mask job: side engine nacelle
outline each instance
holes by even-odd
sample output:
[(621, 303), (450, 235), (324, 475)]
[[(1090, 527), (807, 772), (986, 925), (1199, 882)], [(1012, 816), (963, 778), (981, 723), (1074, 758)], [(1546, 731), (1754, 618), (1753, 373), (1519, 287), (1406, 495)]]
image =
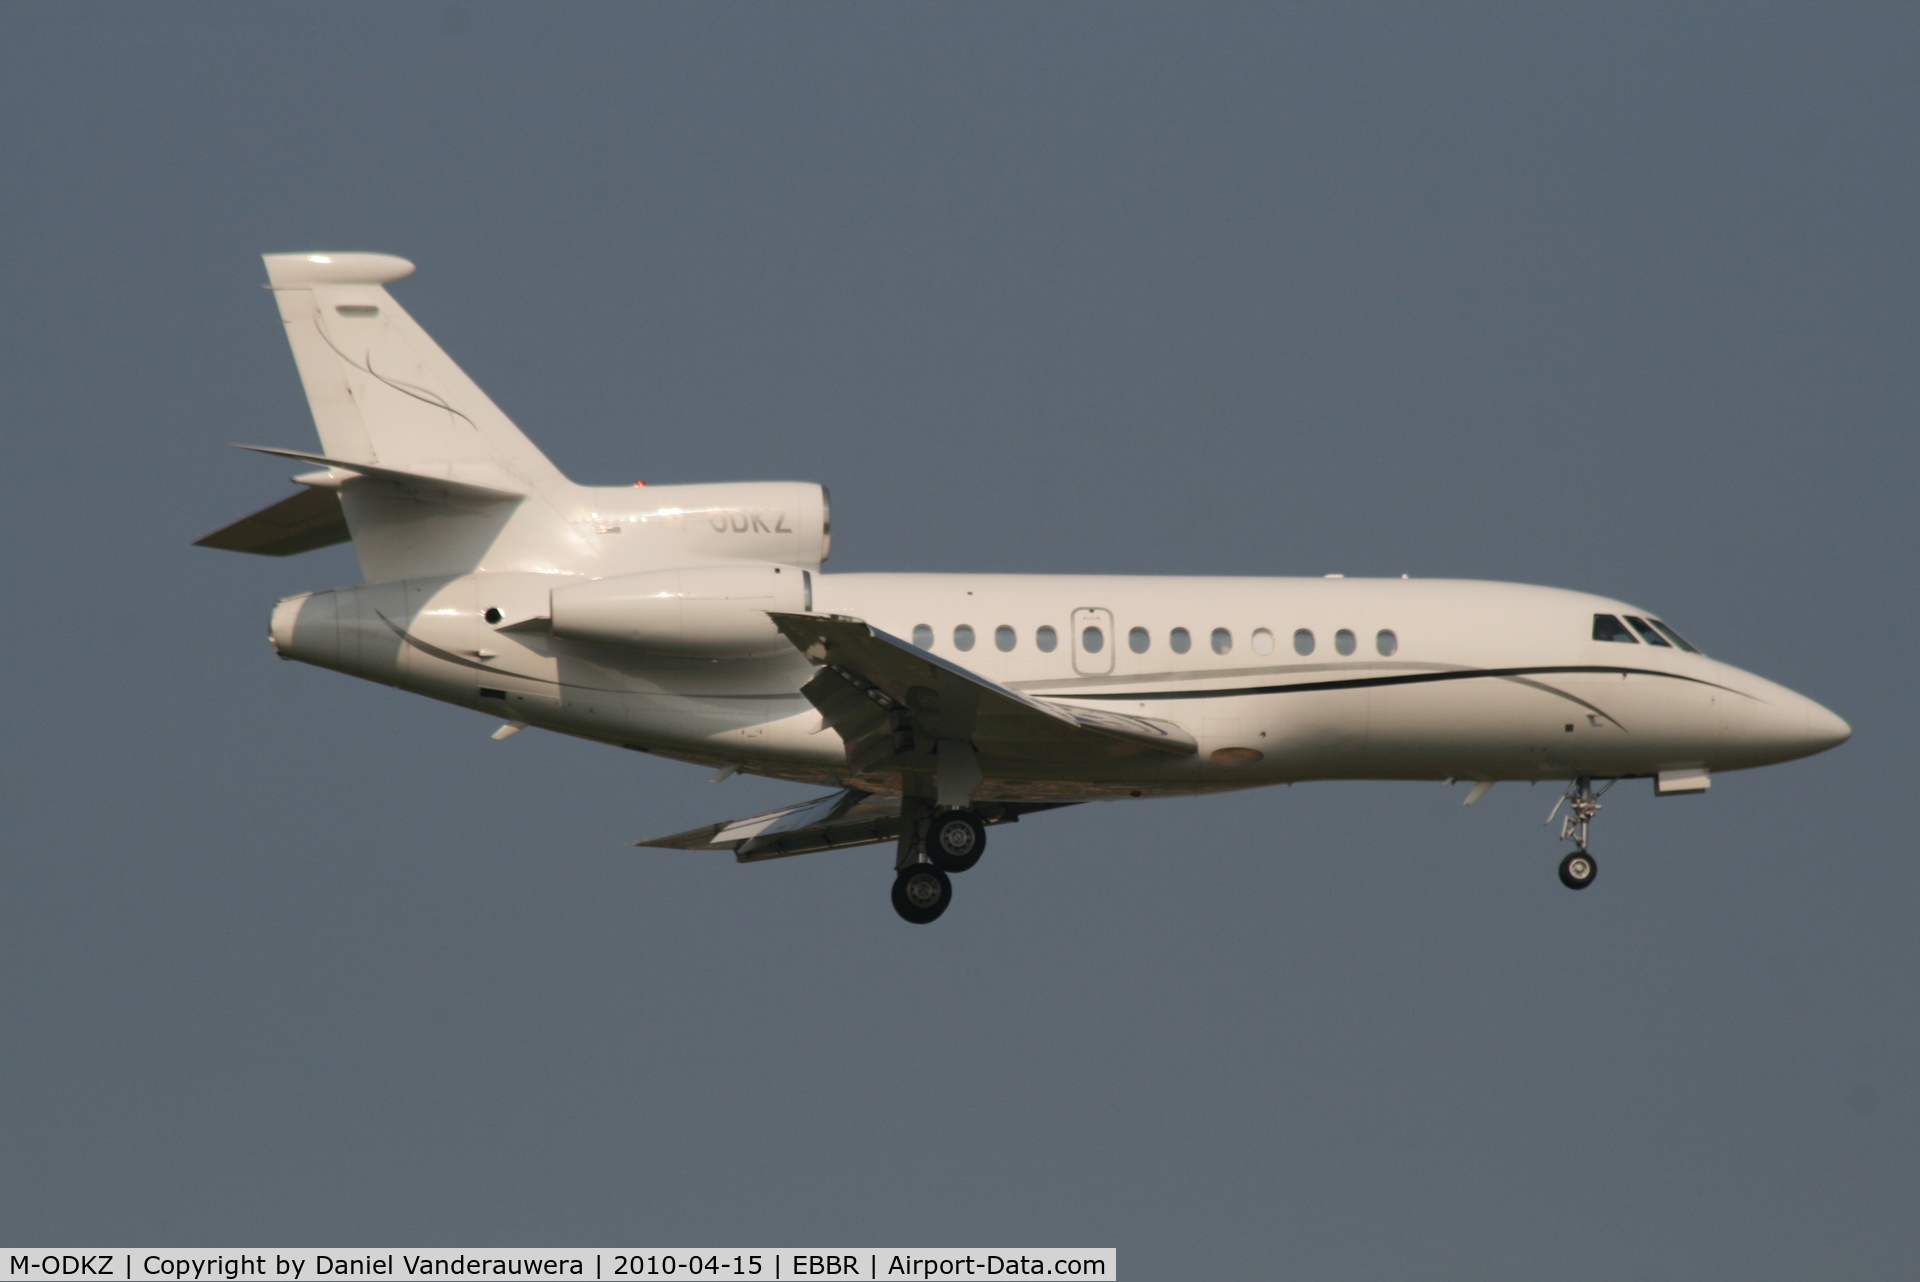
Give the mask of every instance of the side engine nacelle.
[(784, 651), (790, 646), (768, 617), (768, 611), (803, 612), (811, 611), (811, 573), (793, 566), (728, 565), (652, 571), (615, 576), (554, 588), (551, 593), (551, 630), (557, 638), (631, 647), (671, 657), (736, 658)]

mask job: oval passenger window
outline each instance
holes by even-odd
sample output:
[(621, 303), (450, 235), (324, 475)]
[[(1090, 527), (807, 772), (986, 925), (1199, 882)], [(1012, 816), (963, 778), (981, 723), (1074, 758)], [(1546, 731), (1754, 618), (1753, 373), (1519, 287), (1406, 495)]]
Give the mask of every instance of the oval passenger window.
[(922, 623), (915, 625), (912, 631), (912, 641), (915, 646), (924, 650), (930, 650), (934, 643), (934, 632), (930, 625)]
[(1084, 651), (1089, 654), (1095, 654), (1102, 651), (1104, 644), (1104, 632), (1098, 627), (1090, 626), (1083, 629), (1082, 640), (1082, 646)]
[(1354, 633), (1348, 629), (1340, 629), (1335, 635), (1335, 646), (1338, 653), (1344, 656), (1352, 655), (1356, 649), (1356, 639)]
[(1263, 628), (1255, 631), (1252, 635), (1252, 647), (1255, 653), (1261, 655), (1266, 655), (1272, 653), (1274, 646), (1274, 637), (1270, 630)]
[(1293, 644), (1296, 653), (1303, 656), (1313, 654), (1315, 647), (1315, 635), (1310, 629), (1300, 628), (1294, 633)]
[(1011, 652), (1017, 644), (1017, 634), (1011, 626), (1001, 625), (995, 629), (995, 642), (997, 649), (1003, 652)]
[(975, 642), (975, 635), (971, 625), (961, 624), (954, 627), (953, 638), (956, 648), (963, 652), (972, 650)]
[(1169, 646), (1176, 654), (1184, 654), (1190, 651), (1191, 645), (1191, 638), (1188, 630), (1182, 627), (1176, 627), (1169, 633)]
[(1057, 646), (1057, 632), (1052, 626), (1041, 626), (1036, 630), (1035, 637), (1036, 646), (1040, 651), (1049, 653), (1055, 650)]
[(1379, 654), (1383, 656), (1392, 656), (1397, 652), (1398, 644), (1396, 633), (1391, 630), (1383, 629), (1378, 632), (1376, 638), (1376, 647)]
[(1214, 653), (1224, 655), (1232, 651), (1233, 645), (1232, 633), (1226, 628), (1215, 628), (1211, 635), (1211, 646)]
[(1133, 653), (1139, 654), (1147, 652), (1150, 646), (1150, 635), (1146, 629), (1139, 627), (1135, 627), (1130, 630), (1128, 639), (1130, 648)]

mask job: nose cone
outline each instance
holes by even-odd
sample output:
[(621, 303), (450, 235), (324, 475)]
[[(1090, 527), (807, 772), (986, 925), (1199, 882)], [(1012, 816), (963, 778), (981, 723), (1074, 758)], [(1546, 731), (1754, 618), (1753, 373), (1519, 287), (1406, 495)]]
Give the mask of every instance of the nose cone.
[(1844, 720), (1816, 702), (1789, 689), (1742, 672), (1737, 683), (1728, 682), (1738, 692), (1732, 699), (1722, 701), (1726, 711), (1721, 747), (1725, 769), (1767, 764), (1807, 757), (1837, 746), (1851, 737), (1851, 728)]
[(1823, 706), (1811, 700), (1805, 700), (1806, 736), (1804, 754), (1809, 755), (1830, 749), (1847, 741), (1852, 733), (1850, 725), (1843, 719)]

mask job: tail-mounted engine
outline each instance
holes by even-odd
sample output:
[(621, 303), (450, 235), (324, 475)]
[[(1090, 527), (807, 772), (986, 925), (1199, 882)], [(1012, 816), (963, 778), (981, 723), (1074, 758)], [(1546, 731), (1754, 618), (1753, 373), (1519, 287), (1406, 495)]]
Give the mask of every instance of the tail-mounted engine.
[(790, 650), (790, 645), (768, 617), (768, 611), (811, 612), (811, 573), (793, 566), (737, 565), (684, 568), (620, 575), (554, 588), (551, 593), (551, 631), (556, 638), (631, 647), (659, 654), (703, 658), (744, 657)]

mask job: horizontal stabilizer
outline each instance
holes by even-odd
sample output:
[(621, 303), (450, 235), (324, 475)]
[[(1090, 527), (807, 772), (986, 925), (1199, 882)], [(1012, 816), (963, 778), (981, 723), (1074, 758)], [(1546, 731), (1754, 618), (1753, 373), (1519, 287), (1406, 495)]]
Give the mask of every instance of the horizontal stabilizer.
[(290, 556), (349, 541), (350, 535), (336, 491), (324, 487), (303, 490), (197, 540), (194, 545), (276, 557)]
[(404, 469), (333, 458), (304, 452), (242, 444), (234, 447), (259, 453), (306, 462), (338, 470), (349, 471), (368, 478), (400, 484), (416, 490), (441, 490), (454, 495), (490, 501), (518, 500), (527, 497), (528, 489), (498, 467), (484, 463), (420, 464)]
[[(848, 789), (762, 814), (705, 825), (689, 831), (635, 843), (645, 847), (692, 850), (733, 850), (738, 862), (754, 862), (830, 849), (840, 849), (894, 841), (901, 831), (901, 801), (898, 796), (876, 795), (857, 789)], [(1004, 803), (980, 807), (980, 817), (988, 826), (1017, 821), (1020, 815), (1058, 808), (1058, 803)]]

